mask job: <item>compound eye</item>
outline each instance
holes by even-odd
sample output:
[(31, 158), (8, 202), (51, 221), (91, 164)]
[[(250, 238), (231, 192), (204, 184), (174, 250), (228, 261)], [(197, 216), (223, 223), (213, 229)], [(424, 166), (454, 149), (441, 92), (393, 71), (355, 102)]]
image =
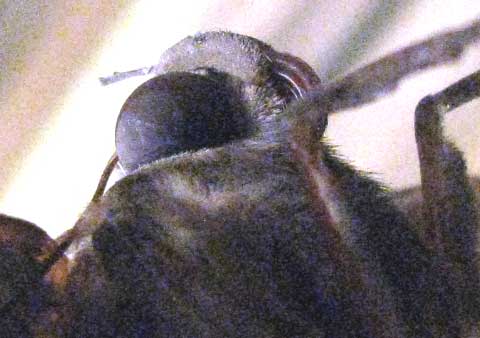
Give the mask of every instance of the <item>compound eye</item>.
[(240, 139), (248, 136), (250, 121), (241, 97), (241, 91), (233, 85), (226, 74), (210, 72), (206, 75), (180, 72), (160, 75), (144, 83), (133, 92), (122, 107), (116, 126), (116, 148), (120, 163), (127, 173), (156, 160), (184, 152), (219, 146), (236, 139)]

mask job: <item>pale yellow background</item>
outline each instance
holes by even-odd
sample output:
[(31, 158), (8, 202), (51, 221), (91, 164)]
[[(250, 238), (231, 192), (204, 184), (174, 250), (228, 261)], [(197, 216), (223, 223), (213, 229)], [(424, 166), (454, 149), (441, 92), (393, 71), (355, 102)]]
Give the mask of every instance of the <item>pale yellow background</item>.
[[(154, 64), (164, 50), (185, 36), (200, 31), (215, 29), (229, 30), (254, 36), (271, 44), (279, 50), (296, 54), (312, 64), (325, 81), (417, 40), (480, 17), (480, 4), (477, 0), (437, 1), (372, 1), (362, 0), (310, 1), (272, 0), (218, 1), (132, 1), (82, 0), (71, 2), (46, 0), (30, 1), (15, 0), (0, 4), (0, 211), (35, 222), (55, 235), (70, 227), (86, 205), (94, 190), (103, 167), (114, 150), (114, 129), (117, 112), (127, 96), (143, 79), (134, 79), (108, 87), (101, 87), (96, 78), (118, 71)], [(404, 81), (395, 93), (381, 101), (331, 118), (327, 133), (332, 143), (339, 145), (339, 152), (361, 169), (375, 172), (376, 178), (396, 189), (418, 184), (419, 178), (413, 131), (413, 111), (419, 99), (480, 68), (480, 43), (471, 47), (459, 63), (416, 75)], [(467, 154), (468, 163), (472, 174), (480, 175), (480, 99), (450, 115), (447, 122), (449, 132)]]

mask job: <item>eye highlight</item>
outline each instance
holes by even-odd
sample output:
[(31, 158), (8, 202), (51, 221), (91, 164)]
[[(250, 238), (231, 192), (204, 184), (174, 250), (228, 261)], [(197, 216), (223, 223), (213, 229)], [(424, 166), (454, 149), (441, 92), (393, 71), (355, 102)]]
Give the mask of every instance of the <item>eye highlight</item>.
[(153, 161), (184, 152), (193, 151), (205, 148), (219, 146), (232, 141), (248, 137), (251, 131), (252, 122), (242, 98), (242, 82), (234, 80), (226, 74), (213, 71), (208, 71), (203, 74), (184, 72), (176, 72), (158, 76), (144, 83), (133, 92), (122, 107), (116, 126), (116, 147), (120, 163), (127, 173)]

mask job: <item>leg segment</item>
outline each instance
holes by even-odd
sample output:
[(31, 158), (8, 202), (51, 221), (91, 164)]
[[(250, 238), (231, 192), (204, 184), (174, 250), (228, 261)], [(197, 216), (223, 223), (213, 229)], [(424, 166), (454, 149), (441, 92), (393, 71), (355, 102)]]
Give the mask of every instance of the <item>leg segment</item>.
[(394, 90), (402, 79), (414, 72), (458, 60), (462, 55), (467, 47), (480, 39), (480, 19), (463, 28), (447, 32), (430, 38), (386, 56), (371, 64), (357, 70), (329, 86), (327, 91), (332, 101), (332, 111), (339, 111), (368, 103), (384, 96)]
[(425, 201), (425, 210), (427, 214), (428, 230), (431, 244), (437, 248), (441, 247), (454, 260), (460, 262), (467, 260), (471, 261), (475, 254), (476, 239), (475, 234), (478, 223), (478, 218), (474, 203), (474, 194), (467, 178), (465, 165), (462, 154), (445, 138), (442, 126), (442, 118), (445, 113), (475, 98), (480, 96), (480, 71), (465, 78), (433, 96), (428, 96), (421, 101), (417, 107), (415, 119), (415, 129), (421, 169), (422, 189)]
[(364, 281), (364, 287), (373, 299), (367, 302), (374, 304), (375, 312), (383, 318), (393, 317), (389, 312), (392, 308), (397, 321), (389, 323), (388, 318), (384, 328), (393, 332), (394, 328), (401, 330), (392, 336), (399, 337), (438, 337), (432, 330), (433, 326), (429, 306), (431, 299), (429, 291), (436, 277), (432, 273), (432, 255), (422, 244), (401, 213), (397, 211), (381, 187), (334, 156), (331, 148), (321, 142), (321, 135), (325, 127), (328, 108), (322, 101), (315, 101), (311, 99), (294, 103), (288, 108), (294, 110), (289, 114), (290, 120), (287, 140), (298, 168), (307, 179), (307, 183), (314, 205), (328, 215), (328, 224), (338, 233), (346, 247), (359, 259), (357, 263)]
[[(445, 138), (442, 126), (442, 118), (445, 113), (480, 96), (480, 71), (463, 79), (435, 95), (424, 98), (417, 107), (415, 118), (415, 132), (420, 163), (427, 243), (438, 256), (439, 280), (445, 285), (437, 285), (443, 299), (439, 309), (446, 318), (458, 326), (464, 326), (478, 320), (479, 294), (477, 290), (480, 284), (476, 260), (477, 231), (479, 220), (475, 204), (475, 196), (466, 174), (466, 169), (462, 154), (454, 145)], [(453, 330), (452, 325), (448, 324), (446, 329)]]

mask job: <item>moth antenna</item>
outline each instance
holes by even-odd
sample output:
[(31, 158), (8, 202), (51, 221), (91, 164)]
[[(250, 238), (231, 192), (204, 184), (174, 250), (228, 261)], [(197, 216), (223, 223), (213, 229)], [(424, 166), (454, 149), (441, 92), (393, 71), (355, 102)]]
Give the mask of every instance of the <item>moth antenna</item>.
[(136, 76), (143, 76), (152, 73), (155, 68), (155, 66), (147, 66), (149, 67), (145, 67), (133, 70), (122, 72), (115, 72), (111, 75), (106, 77), (100, 77), (99, 79), (100, 83), (104, 86)]

